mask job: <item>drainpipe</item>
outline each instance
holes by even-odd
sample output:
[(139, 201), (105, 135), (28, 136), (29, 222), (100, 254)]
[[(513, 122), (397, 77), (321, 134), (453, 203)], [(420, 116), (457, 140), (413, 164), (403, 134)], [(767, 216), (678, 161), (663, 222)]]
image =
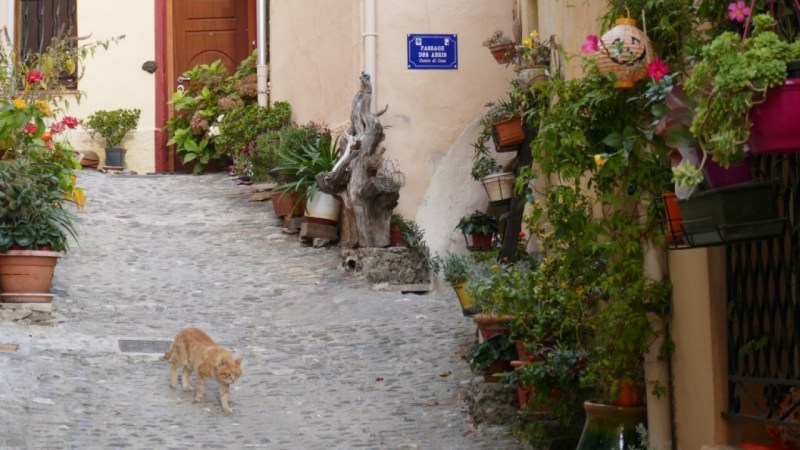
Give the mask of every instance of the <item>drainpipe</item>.
[(259, 106), (268, 106), (268, 69), (266, 61), (266, 44), (267, 40), (266, 5), (267, 0), (257, 0), (256, 10), (257, 20), (257, 98)]
[(376, 62), (377, 56), (377, 36), (376, 25), (377, 21), (376, 6), (377, 0), (364, 0), (364, 31), (363, 35), (364, 43), (364, 58), (365, 64), (364, 71), (371, 76), (372, 93), (370, 109), (372, 113), (376, 113), (377, 89)]

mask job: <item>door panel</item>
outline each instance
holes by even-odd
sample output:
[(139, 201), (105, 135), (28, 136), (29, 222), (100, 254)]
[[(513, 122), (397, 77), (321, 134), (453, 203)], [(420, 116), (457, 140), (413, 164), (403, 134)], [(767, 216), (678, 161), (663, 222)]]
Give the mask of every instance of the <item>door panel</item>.
[[(240, 62), (248, 56), (252, 47), (248, 38), (250, 21), (248, 20), (249, 4), (254, 0), (173, 0), (173, 40), (174, 50), (173, 72), (176, 78), (186, 71), (199, 64), (209, 64), (219, 59), (226, 66), (229, 75), (234, 73)], [(179, 171), (187, 170), (181, 162), (179, 156), (175, 154), (175, 168)], [(175, 78), (169, 81), (171, 91), (176, 89), (178, 84)]]

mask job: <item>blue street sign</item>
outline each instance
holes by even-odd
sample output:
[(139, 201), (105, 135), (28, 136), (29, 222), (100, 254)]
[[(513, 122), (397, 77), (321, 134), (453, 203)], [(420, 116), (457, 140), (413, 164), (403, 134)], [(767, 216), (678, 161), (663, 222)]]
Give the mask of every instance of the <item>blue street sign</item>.
[(457, 35), (453, 34), (407, 34), (408, 69), (437, 69), (454, 70), (458, 68), (458, 54)]

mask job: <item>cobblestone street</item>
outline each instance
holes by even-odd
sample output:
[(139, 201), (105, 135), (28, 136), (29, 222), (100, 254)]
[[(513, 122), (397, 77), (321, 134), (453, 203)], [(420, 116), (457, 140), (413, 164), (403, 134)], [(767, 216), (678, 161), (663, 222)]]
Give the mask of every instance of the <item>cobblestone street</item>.
[[(225, 174), (124, 176), (85, 171), (78, 182), (86, 191), (87, 207), (76, 214), (79, 237), (56, 267), (52, 324), (0, 321), (0, 344), (18, 344), (17, 352), (0, 352), (0, 449), (209, 449), (521, 449), (504, 427), (478, 428), (469, 423), (463, 394), (472, 375), (462, 353), (475, 339), (473, 322), (461, 316), (454, 292), (420, 295), (375, 290), (361, 278), (340, 269), (339, 247), (317, 249), (300, 244), (297, 235), (284, 234), (269, 202), (248, 202), (251, 188), (237, 185)], [(199, 327), (243, 361), (243, 375), (231, 388), (230, 403), (234, 413), (222, 414), (216, 381), (208, 381), (204, 402), (192, 403), (192, 394), (169, 388), (169, 364), (159, 359), (162, 353), (122, 352), (119, 340), (171, 341), (179, 329), (191, 326)]]

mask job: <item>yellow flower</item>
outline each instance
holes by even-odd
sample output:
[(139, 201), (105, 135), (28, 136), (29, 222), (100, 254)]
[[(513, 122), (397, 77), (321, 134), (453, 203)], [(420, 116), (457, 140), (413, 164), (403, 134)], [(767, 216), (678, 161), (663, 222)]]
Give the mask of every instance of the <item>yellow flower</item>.
[(51, 117), (53, 116), (53, 113), (49, 106), (45, 101), (41, 100), (37, 100), (36, 103), (37, 108), (46, 116)]
[(522, 45), (527, 48), (532, 48), (533, 44), (533, 40), (529, 38), (526, 38), (522, 40)]
[(600, 169), (604, 166), (608, 159), (608, 155), (604, 153), (602, 154), (595, 154), (594, 157), (594, 161), (598, 169)]
[(529, 38), (531, 40), (536, 40), (538, 37), (538, 32), (535, 30), (534, 30), (530, 33)]
[(562, 289), (566, 289), (568, 285), (566, 281), (562, 281), (560, 284), (560, 286)]
[(498, 267), (495, 263), (494, 265), (490, 266), (490, 269), (494, 271), (498, 269)]
[(15, 98), (13, 101), (13, 105), (15, 109), (21, 110), (25, 108), (27, 106), (25, 100), (24, 100), (20, 98)]
[(585, 290), (583, 286), (578, 286), (576, 289), (576, 293), (580, 296), (582, 296)]

